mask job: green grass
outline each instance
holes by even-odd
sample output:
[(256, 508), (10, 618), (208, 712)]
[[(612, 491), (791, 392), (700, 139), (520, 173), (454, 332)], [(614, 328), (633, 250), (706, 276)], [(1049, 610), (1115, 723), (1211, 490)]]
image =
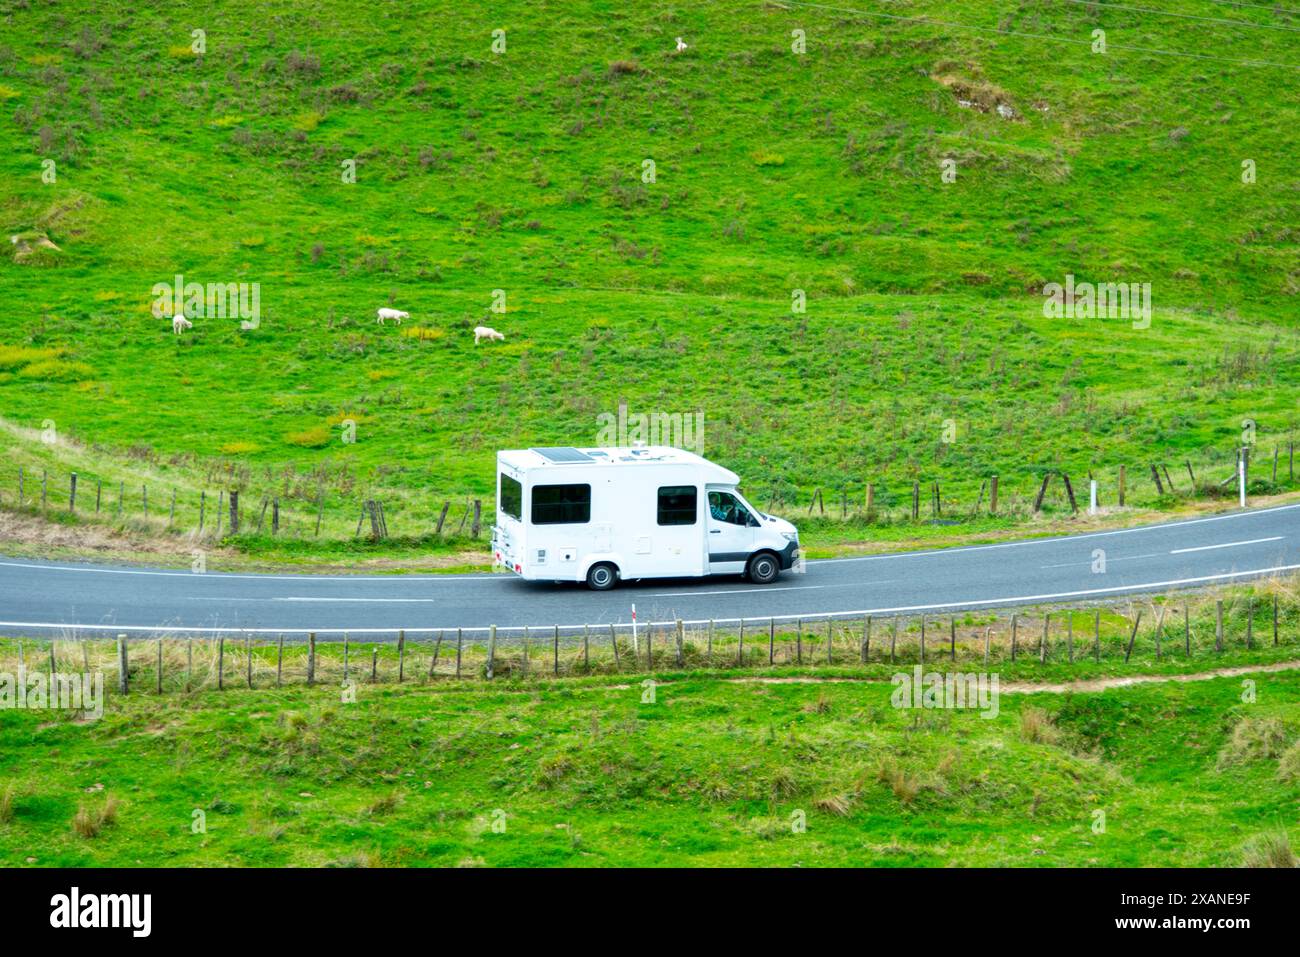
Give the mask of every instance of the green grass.
[[(1262, 721), (1290, 744), (1300, 731), (1300, 675), (1258, 675), (1258, 703), (1242, 704), (1240, 679), (1146, 686), (1089, 694), (1002, 696), (1000, 716), (988, 721), (969, 711), (914, 711), (891, 708), (889, 683), (737, 684), (699, 676), (662, 676), (653, 703), (644, 703), (641, 683), (513, 686), (362, 686), (356, 703), (342, 704), (337, 689), (324, 687), (114, 698), (102, 720), (86, 723), (29, 712), (7, 712), (0, 723), (0, 770), (15, 789), (10, 820), (0, 823), (0, 861), (7, 865), (389, 865), (586, 866), (603, 865), (936, 866), (1238, 866), (1261, 833), (1291, 829), (1300, 782), (1279, 779), (1279, 755), (1234, 745)], [(73, 827), (79, 814), (95, 823), (109, 806), (115, 812), (85, 837)], [(1096, 811), (1105, 812), (1105, 833), (1093, 832)], [(191, 832), (201, 810), (206, 832)], [(805, 832), (790, 827), (802, 812)]]
[[(349, 536), (361, 497), (382, 497), (396, 535), (425, 536), (444, 502), (491, 497), (494, 450), (534, 444), (589, 444), (622, 398), (634, 412), (704, 412), (706, 453), (736, 470), (764, 505), (774, 490), (801, 504), (819, 486), (834, 503), (873, 481), (881, 510), (905, 510), (913, 481), (940, 480), (947, 514), (969, 511), (986, 476), (1000, 474), (1007, 508), (1023, 510), (1045, 468), (1095, 473), (1111, 502), (1118, 465), (1128, 465), (1131, 501), (1163, 507), (1146, 473), (1151, 461), (1167, 462), (1181, 484), (1186, 458), (1206, 483), (1226, 478), (1248, 419), (1263, 457), (1291, 440), (1297, 379), (1295, 193), (1289, 171), (1300, 123), (1283, 71), (960, 32), (808, 9), (723, 2), (698, 10), (627, 10), (602, 2), (551, 10), (516, 3), (488, 17), (441, 3), (420, 2), (378, 18), (333, 0), (266, 11), (238, 1), (206, 15), (207, 54), (189, 56), (192, 13), (162, 2), (125, 14), (90, 6), (1, 5), (0, 124), (16, 146), (0, 157), (0, 220), (11, 235), (48, 234), (61, 251), (0, 263), (7, 299), (0, 325), (0, 405), (9, 421), (36, 430), (46, 421), (93, 456), (91, 475), (110, 483), (150, 472), (194, 515), (199, 491), (239, 485), (249, 506), (277, 493), (295, 536), (314, 524), (317, 495), (326, 495), (325, 539)], [(1286, 32), (1230, 29), (1075, 5), (1031, 6), (1010, 17), (1010, 28), (1080, 38), (1101, 21), (1111, 42), (1238, 59), (1287, 60)], [(192, 281), (260, 283), (262, 327), (203, 317), (181, 338), (150, 314), (153, 286), (180, 273)], [(1152, 282), (1156, 311), (1149, 330), (1122, 320), (1047, 320), (1037, 289), (1070, 273), (1087, 280)], [(6, 461), (67, 465), (74, 453), (7, 438)], [(413, 313), (403, 330), (373, 324), (374, 308), (390, 303)], [(962, 8), (963, 22), (990, 25), (1007, 11), (983, 1)], [(507, 341), (474, 347), (468, 331), (482, 321), (503, 329)], [(958, 98), (1014, 106), (1018, 120), (958, 106)], [(1290, 14), (1241, 9), (1227, 16), (1287, 25)], [(943, 5), (913, 3), (906, 14), (957, 18)], [(13, 500), (16, 468), (0, 473), (0, 499)], [(957, 182), (940, 182), (942, 158), (959, 160)], [(808, 53), (790, 52), (791, 29), (807, 31)], [(238, 547), (280, 559), (278, 547), (251, 540)], [(358, 158), (357, 183), (341, 182), (341, 162)], [(495, 28), (507, 30), (507, 53), (489, 50)], [(807, 313), (791, 313), (792, 290), (807, 292)], [(1240, 182), (1245, 158), (1257, 162), (1258, 182)], [(489, 311), (495, 289), (506, 291), (505, 315)], [(341, 441), (344, 418), (357, 421), (356, 443)], [(57, 161), (57, 182), (40, 180), (45, 158)], [(1203, 4), (1180, 0), (1169, 9), (1204, 14)], [(655, 183), (641, 181), (644, 159), (656, 161)], [(692, 49), (670, 53), (679, 33)]]

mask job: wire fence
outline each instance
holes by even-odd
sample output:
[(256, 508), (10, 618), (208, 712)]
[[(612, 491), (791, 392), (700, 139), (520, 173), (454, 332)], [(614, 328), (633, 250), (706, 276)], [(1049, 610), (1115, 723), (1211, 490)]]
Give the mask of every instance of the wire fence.
[(1228, 660), (1290, 655), (1300, 640), (1300, 605), (1294, 583), (1272, 580), (1248, 594), (1217, 598), (1205, 595), (1153, 598), (1124, 607), (1058, 607), (952, 614), (771, 617), (705, 621), (621, 622), (568, 626), (297, 633), (175, 631), (143, 637), (125, 630), (71, 629), (49, 640), (13, 639), (0, 643), (0, 669), (47, 670), (52, 677), (72, 669), (110, 674), (119, 693), (144, 689), (160, 693), (236, 687), (279, 688), (289, 685), (428, 682), (440, 680), (518, 680), (710, 669), (759, 672), (806, 668), (856, 670), (876, 665), (999, 668), (1055, 665), (1143, 663), (1220, 657)]

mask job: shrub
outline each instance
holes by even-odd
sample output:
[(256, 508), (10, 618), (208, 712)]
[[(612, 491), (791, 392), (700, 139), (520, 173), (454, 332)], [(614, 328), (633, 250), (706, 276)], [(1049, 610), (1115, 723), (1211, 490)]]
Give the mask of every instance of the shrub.
[(299, 432), (287, 434), (284, 439), (287, 443), (304, 447), (315, 448), (323, 447), (331, 441), (332, 433), (326, 426), (315, 426)]

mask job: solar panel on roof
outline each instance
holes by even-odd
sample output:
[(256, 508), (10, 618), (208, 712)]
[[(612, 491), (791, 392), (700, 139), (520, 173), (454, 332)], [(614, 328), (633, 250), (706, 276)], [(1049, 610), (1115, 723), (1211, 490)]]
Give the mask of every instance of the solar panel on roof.
[(531, 450), (553, 463), (561, 464), (566, 463), (581, 463), (594, 461), (589, 455), (575, 448), (569, 447), (551, 447), (549, 448), (535, 448)]

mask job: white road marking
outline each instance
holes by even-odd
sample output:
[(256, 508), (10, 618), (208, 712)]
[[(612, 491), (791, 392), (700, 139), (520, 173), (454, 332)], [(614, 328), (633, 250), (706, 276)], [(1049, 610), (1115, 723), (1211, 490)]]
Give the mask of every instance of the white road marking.
[(984, 545), (960, 546), (942, 549), (829, 559), (809, 559), (808, 564), (826, 564), (933, 556), (1035, 545), (1068, 543), (1088, 539), (1145, 532), (1156, 532), (1166, 529), (1248, 517), (1295, 509), (1300, 509), (1300, 503), (1251, 511), (1238, 511), (1227, 514), (1155, 525), (1144, 525), (1131, 528), (1080, 534), (1071, 536), (1054, 536), (1010, 542)]
[(1228, 543), (1184, 548), (1171, 550), (1168, 554), (1181, 554), (1204, 551), (1223, 548), (1228, 548), (1263, 543), (1281, 540), (1285, 536), (1274, 536), (1272, 537), (1264, 538)]
[[(1106, 557), (1107, 564), (1121, 561), (1134, 560), (1157, 557), (1163, 557), (1166, 553), (1163, 552), (1159, 553), (1150, 553), (1133, 556)], [(1093, 561), (1075, 562), (1044, 565), (1040, 567), (1045, 569), (1086, 566), (1090, 566)]]
[[(774, 616), (747, 616), (744, 621), (815, 619), (820, 618), (854, 618), (866, 615), (934, 611), (949, 609), (959, 610), (977, 607), (998, 607), (1182, 587), (1300, 570), (1300, 563), (1210, 575), (1093, 589), (914, 605), (835, 611), (816, 611)], [(383, 628), (349, 628), (329, 627), (279, 628), (201, 627), (0, 621), (0, 628), (76, 629), (91, 631), (154, 633), (255, 634), (393, 634), (402, 629), (398, 626)], [(575, 633), (583, 628), (583, 623), (573, 624), (534, 623), (530, 625), (500, 626), (498, 632), (522, 631), (525, 627), (546, 629), (556, 627)], [(404, 630), (413, 634), (432, 634), (459, 626), (408, 626)], [(684, 625), (724, 624), (739, 622), (741, 618), (683, 620)], [(472, 626), (460, 628), (466, 633), (489, 632), (489, 627)], [(639, 625), (671, 626), (675, 621), (640, 622)], [(612, 622), (617, 627), (630, 628), (630, 623)]]
[[(708, 596), (753, 593), (759, 592), (768, 593), (801, 590), (833, 588), (840, 587), (861, 587), (856, 582), (851, 584), (837, 585), (788, 586), (775, 588), (767, 587), (760, 587), (724, 590), (705, 591), (701, 590), (658, 593), (650, 593), (644, 597), (681, 597)], [(879, 582), (873, 582), (870, 584), (879, 584)]]

